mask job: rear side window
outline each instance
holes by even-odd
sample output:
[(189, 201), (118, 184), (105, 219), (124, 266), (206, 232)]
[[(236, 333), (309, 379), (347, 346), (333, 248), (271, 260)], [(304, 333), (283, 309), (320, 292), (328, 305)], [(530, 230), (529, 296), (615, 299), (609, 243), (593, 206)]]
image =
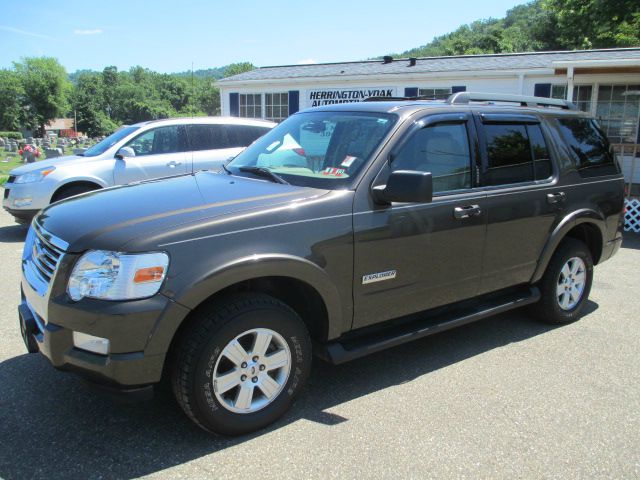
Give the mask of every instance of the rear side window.
[(245, 147), (253, 143), (256, 139), (260, 137), (270, 130), (268, 127), (251, 126), (243, 125), (226, 125), (230, 146), (231, 147)]
[(203, 124), (199, 125), (188, 125), (187, 129), (192, 152), (193, 151), (197, 151), (230, 148), (230, 144), (225, 126), (217, 124)]
[(558, 121), (562, 135), (572, 151), (578, 171), (582, 177), (588, 177), (610, 175), (618, 173), (618, 168), (611, 151), (609, 143), (604, 135), (597, 126), (594, 120), (585, 118), (563, 118)]
[(539, 124), (513, 124), (501, 123), (499, 124), (485, 124), (484, 129), (487, 147), (488, 164), (484, 177), (484, 185), (503, 185), (527, 182), (549, 178), (552, 173), (551, 162), (547, 146)]

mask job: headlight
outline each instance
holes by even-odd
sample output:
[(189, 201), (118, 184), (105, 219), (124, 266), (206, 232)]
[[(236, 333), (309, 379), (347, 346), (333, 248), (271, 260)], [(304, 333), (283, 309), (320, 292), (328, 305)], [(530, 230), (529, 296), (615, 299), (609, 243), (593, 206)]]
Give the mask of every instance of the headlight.
[(87, 252), (79, 259), (74, 267), (68, 284), (67, 291), (72, 300), (78, 301), (85, 297), (110, 300), (126, 300), (143, 298), (152, 296), (157, 293), (165, 277), (169, 261), (168, 254), (160, 252), (156, 253), (128, 254), (116, 252), (95, 250)]
[(55, 167), (46, 167), (24, 174), (20, 175), (16, 177), (13, 183), (17, 184), (32, 183), (38, 182), (43, 180), (44, 178), (55, 170)]

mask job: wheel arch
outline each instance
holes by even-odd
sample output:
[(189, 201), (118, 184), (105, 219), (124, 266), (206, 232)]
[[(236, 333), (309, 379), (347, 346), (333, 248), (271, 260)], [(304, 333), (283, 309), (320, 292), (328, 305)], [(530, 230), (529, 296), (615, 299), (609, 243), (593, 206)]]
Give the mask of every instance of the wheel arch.
[(297, 312), (305, 322), (314, 340), (323, 341), (340, 336), (342, 324), (342, 303), (338, 292), (325, 271), (315, 264), (303, 258), (280, 254), (266, 255), (262, 254), (243, 258), (228, 263), (202, 276), (173, 296), (174, 300), (192, 310), (202, 307), (225, 295), (240, 291), (253, 291), (268, 294), (284, 302)]
[(563, 219), (556, 227), (551, 234), (540, 256), (537, 267), (532, 278), (531, 283), (538, 282), (542, 277), (546, 269), (551, 258), (563, 240), (568, 237), (575, 238), (586, 244), (590, 251), (595, 265), (600, 261), (606, 236), (606, 227), (604, 217), (596, 211), (591, 209), (583, 209), (574, 212)]
[(76, 186), (86, 186), (90, 187), (95, 190), (105, 188), (109, 186), (103, 181), (97, 178), (89, 177), (83, 177), (79, 178), (70, 179), (62, 183), (58, 184), (52, 194), (50, 200), (50, 204), (57, 194), (66, 189)]

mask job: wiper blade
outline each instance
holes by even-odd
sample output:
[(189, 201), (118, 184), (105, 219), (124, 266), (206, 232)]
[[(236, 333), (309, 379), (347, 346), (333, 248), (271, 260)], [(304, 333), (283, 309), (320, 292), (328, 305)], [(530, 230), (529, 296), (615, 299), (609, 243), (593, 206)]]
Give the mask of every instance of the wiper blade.
[(254, 174), (254, 175), (269, 179), (276, 183), (285, 184), (290, 184), (280, 176), (276, 174), (269, 169), (264, 167), (250, 166), (243, 166), (238, 168), (240, 171)]
[(222, 169), (229, 175), (233, 174), (232, 173), (227, 167), (226, 164), (223, 163), (222, 165)]

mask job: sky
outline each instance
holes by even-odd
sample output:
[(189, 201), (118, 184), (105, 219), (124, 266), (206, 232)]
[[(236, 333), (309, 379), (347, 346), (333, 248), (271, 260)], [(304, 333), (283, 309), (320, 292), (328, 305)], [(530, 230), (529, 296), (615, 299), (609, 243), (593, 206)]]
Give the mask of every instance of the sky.
[(321, 0), (313, 2), (302, 0), (263, 1), (245, 0), (176, 1), (164, 0), (111, 0), (107, 2), (88, 1), (0, 0), (0, 68), (10, 68), (13, 62), (29, 56), (53, 56), (70, 72), (80, 69), (102, 70), (105, 66), (114, 65), (121, 70), (137, 65), (161, 72), (176, 72), (194, 69), (205, 69), (245, 60), (259, 66), (362, 60), (392, 52), (400, 52), (428, 43), (434, 37), (454, 30), (461, 25), (478, 19), (503, 17), (508, 9), (525, 2), (521, 0), (459, 0), (455, 2), (435, 0), (378, 1)]

